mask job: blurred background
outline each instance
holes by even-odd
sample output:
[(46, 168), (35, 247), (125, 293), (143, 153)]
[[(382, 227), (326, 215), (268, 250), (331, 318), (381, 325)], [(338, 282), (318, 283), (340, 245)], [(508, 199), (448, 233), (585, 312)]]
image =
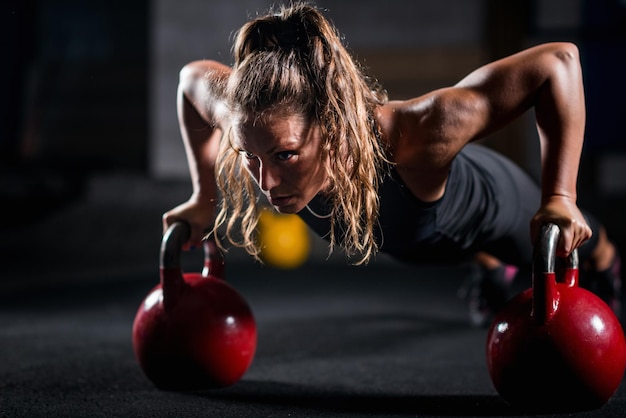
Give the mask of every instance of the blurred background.
[[(0, 198), (3, 222), (0, 226), (0, 287), (27, 286), (37, 281), (128, 277), (156, 268), (161, 232), (161, 213), (186, 200), (190, 192), (187, 167), (176, 118), (176, 89), (180, 67), (192, 60), (209, 58), (231, 63), (230, 47), (233, 34), (247, 19), (265, 11), (276, 2), (261, 0), (88, 0), (11, 0), (2, 3), (0, 87)], [(626, 0), (434, 0), (348, 0), (338, 1), (322, 0), (315, 2), (338, 27), (350, 49), (386, 87), (392, 98), (412, 97), (455, 82), (481, 64), (544, 41), (574, 41), (581, 49), (588, 110), (586, 141), (580, 179), (580, 203), (596, 212), (605, 222), (613, 239), (624, 248), (626, 233), (626, 143), (622, 126), (626, 85), (623, 77), (626, 66)], [(484, 142), (513, 158), (535, 178), (539, 176), (538, 143), (531, 114)], [(316, 242), (310, 262), (326, 259), (324, 245)]]

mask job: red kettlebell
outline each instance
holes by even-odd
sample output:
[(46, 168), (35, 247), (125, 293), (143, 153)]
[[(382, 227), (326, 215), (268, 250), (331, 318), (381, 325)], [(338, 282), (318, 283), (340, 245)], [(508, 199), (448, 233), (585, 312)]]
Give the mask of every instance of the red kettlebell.
[[(607, 304), (594, 294), (578, 286), (578, 258), (576, 250), (566, 259), (554, 257), (560, 231), (556, 225), (550, 224), (542, 228), (540, 243), (534, 250), (532, 288), (523, 292), (510, 301), (496, 316), (488, 332), (486, 352), (488, 370), (494, 386), (500, 395), (511, 405), (525, 409), (542, 409), (559, 411), (593, 409), (602, 406), (610, 399), (621, 383), (626, 366), (626, 343), (624, 333), (619, 321)], [(567, 265), (556, 268), (557, 262)]]
[(171, 225), (163, 237), (160, 255), (160, 283), (145, 298), (138, 309), (133, 326), (133, 348), (139, 364), (146, 376), (160, 389), (175, 390), (194, 390), (220, 388), (234, 384), (244, 375), (251, 363), (256, 349), (257, 335), (255, 319), (249, 305), (235, 289), (221, 278), (223, 274), (224, 261), (214, 241), (204, 241), (204, 268), (202, 273), (182, 273), (180, 258), (183, 245), (189, 237), (189, 225), (179, 222)]

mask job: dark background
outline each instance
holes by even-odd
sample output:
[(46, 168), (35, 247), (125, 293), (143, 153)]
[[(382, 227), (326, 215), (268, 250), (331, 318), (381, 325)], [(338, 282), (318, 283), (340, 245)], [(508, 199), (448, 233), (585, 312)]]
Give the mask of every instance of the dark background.
[[(26, 0), (3, 2), (2, 25), (3, 64), (0, 68), (1, 95), (0, 100), (0, 197), (9, 220), (1, 228), (35, 222), (56, 207), (82, 195), (90, 178), (104, 174), (123, 173), (149, 178), (156, 177), (150, 168), (151, 138), (150, 126), (151, 32), (152, 3), (148, 0), (133, 1)], [(626, 188), (614, 166), (623, 163), (626, 147), (620, 123), (623, 117), (626, 86), (622, 77), (626, 59), (626, 7), (621, 0), (583, 1), (579, 27), (546, 29), (537, 24), (537, 2), (527, 1), (500, 2), (496, 0), (484, 2), (484, 33), (481, 47), (487, 60), (500, 57), (540, 40), (572, 40), (580, 46), (586, 87), (588, 116), (586, 145), (580, 179), (581, 202), (589, 207), (601, 199), (615, 200)], [(493, 144), (532, 170), (532, 163), (513, 141)], [(608, 155), (614, 163), (608, 173), (603, 165)], [(609, 184), (618, 184), (618, 192), (604, 193)]]
[[(484, 331), (465, 329), (463, 305), (453, 295), (462, 280), (457, 272), (415, 271), (425, 282), (417, 313), (410, 299), (404, 302), (401, 285), (420, 293), (419, 284), (404, 281), (413, 274), (381, 255), (367, 270), (347, 269), (341, 256), (326, 259), (323, 243), (313, 240), (314, 252), (302, 271), (275, 273), (259, 266), (234, 249), (227, 256), (235, 280), (249, 295), (269, 336), (249, 381), (212, 401), (210, 396), (162, 395), (154, 391), (137, 370), (129, 350), (129, 328), (135, 308), (150, 287), (156, 284), (162, 213), (186, 199), (191, 189), (187, 178), (162, 178), (151, 169), (152, 135), (152, 43), (154, 3), (149, 0), (126, 1), (116, 0), (12, 0), (2, 3), (0, 86), (0, 315), (0, 352), (6, 360), (0, 367), (0, 416), (45, 416), (49, 410), (58, 416), (157, 416), (147, 405), (168, 399), (186, 416), (202, 416), (191, 406), (199, 403), (214, 416), (225, 416), (228, 404), (237, 403), (240, 416), (270, 416), (272, 410), (314, 416), (338, 414), (411, 415), (417, 410), (430, 415), (516, 415), (495, 398), (482, 369), (468, 360), (480, 357)], [(588, 113), (586, 140), (579, 184), (579, 203), (595, 212), (607, 226), (610, 236), (624, 252), (626, 245), (626, 143), (622, 126), (626, 88), (623, 77), (626, 66), (626, 2), (615, 0), (584, 0), (578, 27), (546, 29), (537, 24), (538, 1), (485, 0), (481, 46), (485, 60), (498, 58), (539, 40), (572, 40), (580, 46), (585, 81)], [(412, 318), (429, 345), (414, 367), (431, 368), (416, 387), (423, 396), (415, 401), (403, 388), (394, 395), (362, 384), (369, 378), (361, 362), (324, 363), (324, 374), (340, 373), (344, 379), (335, 389), (319, 375), (310, 382), (302, 382), (317, 366), (291, 371), (287, 366), (311, 355), (304, 333), (321, 337), (318, 348), (325, 354), (340, 350), (373, 352), (398, 322)], [(514, 142), (485, 141), (532, 169), (533, 164)], [(363, 339), (375, 313), (363, 307), (379, 306), (387, 314), (379, 325), (387, 330)], [(416, 379), (404, 374), (400, 353), (391, 367), (397, 377), (380, 380), (398, 386)], [(320, 274), (337, 280), (329, 295), (315, 291)], [(469, 346), (466, 360), (453, 362), (461, 371), (451, 371), (442, 352), (461, 357)], [(263, 383), (266, 375), (297, 380), (298, 384)], [(340, 326), (352, 326), (354, 317), (358, 328), (342, 343)], [(387, 289), (377, 281), (391, 271), (394, 278)], [(281, 323), (282, 329), (270, 328), (278, 316), (295, 315)], [(354, 294), (349, 280), (366, 284)], [(112, 361), (105, 364), (94, 360), (93, 352)], [(512, 129), (507, 135), (525, 137), (524, 131)], [(288, 345), (292, 351), (282, 354), (278, 341)], [(372, 369), (387, 377), (383, 363)], [(100, 401), (105, 406), (97, 414), (91, 408)], [(379, 401), (395, 403), (391, 409), (380, 406)], [(133, 401), (146, 406), (142, 415)], [(617, 409), (624, 407), (622, 392)], [(332, 309), (343, 305), (340, 315)], [(371, 304), (374, 294), (382, 298)], [(399, 311), (405, 305), (407, 318)]]

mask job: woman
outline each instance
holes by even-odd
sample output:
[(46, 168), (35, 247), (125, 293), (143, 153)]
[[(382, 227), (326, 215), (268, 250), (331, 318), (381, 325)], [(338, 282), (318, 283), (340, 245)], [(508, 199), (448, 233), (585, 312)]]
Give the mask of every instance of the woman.
[[(557, 254), (563, 256), (580, 247), (581, 258), (590, 266), (598, 292), (617, 309), (618, 295), (617, 253), (600, 224), (576, 206), (576, 184), (585, 123), (584, 95), (577, 48), (568, 42), (540, 45), (477, 69), (457, 84), (407, 101), (389, 101), (384, 91), (364, 74), (343, 46), (335, 29), (316, 8), (301, 4), (287, 7), (246, 23), (236, 35), (233, 68), (211, 60), (189, 63), (181, 72), (178, 99), (179, 120), (189, 162), (194, 192), (188, 201), (164, 214), (164, 227), (179, 219), (188, 222), (192, 228), (189, 244), (199, 244), (207, 227), (222, 228), (233, 244), (242, 246), (255, 257), (260, 253), (253, 234), (258, 218), (257, 187), (279, 213), (297, 213), (333, 247), (337, 243), (358, 263), (366, 263), (379, 249), (407, 262), (460, 261), (474, 256), (493, 272), (503, 262), (520, 266), (531, 263), (532, 245), (542, 224), (556, 223), (561, 231)], [(542, 181), (539, 189), (518, 167), (494, 152), (472, 143), (513, 121), (531, 108), (535, 111), (542, 148)], [(479, 299), (501, 284), (487, 280), (479, 286)], [(487, 311), (499, 303), (492, 300), (478, 308)]]

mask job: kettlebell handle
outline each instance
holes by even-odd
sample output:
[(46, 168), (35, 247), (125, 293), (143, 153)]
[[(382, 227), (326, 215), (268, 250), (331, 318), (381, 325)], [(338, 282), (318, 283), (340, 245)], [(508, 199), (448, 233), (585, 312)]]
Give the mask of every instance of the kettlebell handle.
[[(181, 221), (176, 221), (170, 225), (163, 236), (161, 245), (160, 256), (160, 266), (161, 270), (182, 270), (181, 261), (182, 248), (189, 238), (191, 229), (188, 223)], [(218, 277), (223, 277), (224, 263), (224, 258), (215, 241), (211, 239), (203, 240), (204, 260), (204, 267), (202, 271), (202, 276), (207, 277), (211, 274)]]
[[(538, 245), (535, 246), (533, 259), (534, 271), (549, 273), (556, 273), (556, 248), (560, 235), (560, 229), (556, 224), (550, 223), (543, 226), (541, 230), (540, 237)], [(578, 269), (579, 265), (578, 251), (575, 249), (569, 254), (567, 268)]]
[(185, 222), (177, 221), (170, 225), (163, 236), (161, 244), (160, 257), (160, 269), (181, 269), (181, 253), (183, 246), (190, 236), (190, 226)]
[(559, 282), (564, 282), (569, 287), (578, 285), (578, 270), (579, 262), (577, 249), (573, 250), (567, 258), (565, 266), (557, 266), (556, 249), (560, 235), (560, 229), (556, 224), (550, 223), (543, 226), (541, 230), (539, 242), (534, 246), (532, 284), (533, 293), (532, 300), (532, 315), (537, 323), (542, 324), (546, 323), (555, 313), (558, 305), (559, 293), (557, 289), (557, 274), (560, 273)]

